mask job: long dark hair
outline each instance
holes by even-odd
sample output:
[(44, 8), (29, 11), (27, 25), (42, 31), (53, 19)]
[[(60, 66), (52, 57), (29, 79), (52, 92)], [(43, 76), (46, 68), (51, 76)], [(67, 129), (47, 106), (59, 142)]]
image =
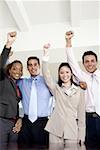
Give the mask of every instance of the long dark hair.
[[(58, 69), (58, 84), (61, 88), (63, 82), (60, 78), (59, 72), (60, 72), (61, 67), (63, 67), (64, 66), (69, 68), (72, 74), (73, 74), (72, 70), (70, 66), (67, 62), (62, 62), (64, 63), (61, 63)], [(73, 82), (76, 86), (77, 84), (73, 81), (73, 77), (71, 75), (71, 80), (70, 78), (71, 81), (71, 85)]]

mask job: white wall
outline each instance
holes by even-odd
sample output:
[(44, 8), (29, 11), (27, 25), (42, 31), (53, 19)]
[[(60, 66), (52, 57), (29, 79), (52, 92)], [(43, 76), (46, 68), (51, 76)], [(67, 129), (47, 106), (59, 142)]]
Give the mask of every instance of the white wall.
[[(0, 14), (1, 22), (2, 20), (4, 21), (0, 23), (0, 52), (1, 52), (6, 40), (7, 32), (13, 31), (17, 31), (17, 38), (13, 46), (14, 54), (11, 58), (10, 60), (18, 59), (22, 60), (23, 63), (25, 68), (26, 68), (26, 61), (28, 56), (34, 55), (38, 56), (41, 60), (42, 56), (42, 47), (45, 43), (50, 42), (51, 46), (50, 55), (50, 63), (54, 64), (59, 63), (63, 61), (66, 61), (65, 49), (65, 32), (70, 29), (73, 30), (75, 35), (73, 39), (73, 46), (75, 51), (75, 55), (78, 61), (81, 61), (81, 57), (84, 51), (89, 49), (90, 50), (94, 50), (97, 54), (100, 61), (100, 19), (94, 19), (91, 15), (91, 20), (87, 18), (87, 20), (85, 19), (79, 20), (79, 26), (70, 27), (69, 22), (61, 22), (41, 24), (35, 25), (35, 24), (30, 28), (28, 32), (20, 32), (17, 26), (8, 10), (8, 9), (4, 3), (2, 3), (2, 7), (0, 6), (0, 10), (2, 9), (2, 14)], [(3, 15), (4, 13), (6, 17), (4, 18), (3, 19)], [(100, 15), (100, 8), (99, 10), (99, 17)], [(25, 74), (27, 74), (27, 72), (25, 69)], [(73, 12), (75, 11), (77, 10), (73, 10)], [(0, 3), (1, 5), (1, 0)]]
[[(65, 44), (65, 40), (64, 37), (66, 30), (70, 29), (69, 25), (66, 23), (57, 23), (55, 24), (45, 24), (34, 26), (34, 27), (31, 31), (27, 32), (18, 32), (18, 33), (14, 48), (16, 52), (17, 51), (25, 50), (23, 51), (32, 50), (39, 50), (43, 47), (41, 46), (47, 42), (50, 42), (53, 49), (54, 48), (63, 48)], [(100, 27), (99, 20), (91, 20), (89, 21), (82, 21), (80, 27), (75, 28), (77, 27), (71, 28), (74, 30), (75, 34), (75, 36), (73, 42), (73, 46), (77, 47), (84, 46), (100, 45), (100, 37), (99, 33), (100, 31)], [(3, 45), (6, 38), (6, 33), (10, 31), (16, 30), (16, 28), (8, 28), (10, 29), (0, 31), (0, 35), (2, 43), (2, 45)], [(1, 44), (0, 46), (1, 48)]]

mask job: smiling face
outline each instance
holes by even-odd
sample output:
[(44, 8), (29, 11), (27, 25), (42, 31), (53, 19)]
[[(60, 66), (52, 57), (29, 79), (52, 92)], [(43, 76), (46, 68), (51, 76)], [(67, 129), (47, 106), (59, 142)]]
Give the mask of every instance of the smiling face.
[(11, 79), (16, 80), (17, 80), (22, 76), (23, 72), (23, 68), (21, 63), (17, 62), (15, 64), (14, 62), (9, 70), (9, 75)]
[(59, 71), (59, 76), (61, 81), (62, 80), (63, 83), (67, 83), (71, 82), (72, 73), (71, 72), (70, 68), (69, 68), (66, 66), (62, 66)]
[(84, 58), (84, 63), (83, 63), (85, 68), (89, 73), (93, 73), (96, 69), (97, 65), (97, 63), (96, 59), (94, 55), (86, 55)]
[(30, 74), (30, 75), (34, 77), (40, 74), (40, 66), (37, 60), (38, 59), (30, 59), (28, 62), (27, 67)]

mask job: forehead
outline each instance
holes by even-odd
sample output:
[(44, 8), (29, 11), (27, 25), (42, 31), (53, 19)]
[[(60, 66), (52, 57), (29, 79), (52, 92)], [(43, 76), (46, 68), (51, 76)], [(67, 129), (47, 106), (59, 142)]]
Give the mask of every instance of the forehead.
[(22, 64), (17, 62), (13, 64), (12, 67), (18, 67), (22, 68)]
[(62, 66), (60, 69), (60, 71), (71, 71), (70, 68), (66, 66)]
[(88, 61), (95, 60), (96, 62), (96, 59), (94, 55), (88, 55), (84, 56), (84, 61)]
[(28, 64), (36, 64), (37, 63), (38, 65), (38, 60), (36, 59), (30, 59), (28, 62)]

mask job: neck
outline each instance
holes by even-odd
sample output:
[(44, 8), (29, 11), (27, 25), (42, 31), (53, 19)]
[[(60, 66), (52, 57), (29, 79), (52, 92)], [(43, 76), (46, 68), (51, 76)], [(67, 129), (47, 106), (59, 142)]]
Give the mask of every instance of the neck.
[(93, 74), (97, 69), (97, 67), (94, 71), (90, 72), (89, 73)]
[(97, 68), (92, 72), (93, 74), (97, 69)]
[(36, 74), (38, 75), (31, 75), (31, 77), (35, 78), (36, 77), (40, 74)]
[(63, 83), (66, 89), (69, 89), (71, 86), (71, 82), (66, 82), (68, 83)]

